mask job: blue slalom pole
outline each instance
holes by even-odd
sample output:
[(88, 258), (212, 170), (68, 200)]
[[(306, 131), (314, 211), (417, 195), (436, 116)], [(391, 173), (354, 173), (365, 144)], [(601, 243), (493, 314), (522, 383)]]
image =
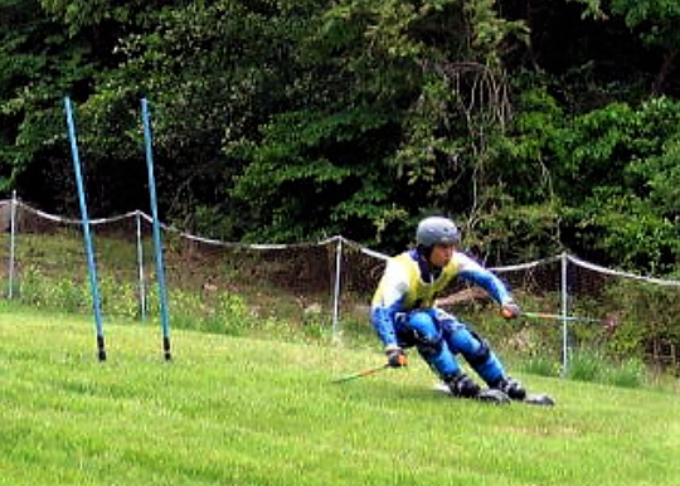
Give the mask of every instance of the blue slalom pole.
[(169, 316), (168, 309), (166, 291), (165, 271), (158, 213), (153, 163), (151, 126), (147, 100), (144, 97), (141, 102), (145, 142), (146, 156), (148, 171), (149, 187), (151, 207), (153, 220), (153, 235), (155, 250), (157, 279), (159, 288), (161, 319), (163, 339), (163, 350), (166, 361), (171, 360)]
[(64, 101), (73, 161), (79, 197), (83, 229), (84, 240), (87, 256), (88, 270), (95, 317), (97, 339), (98, 359), (101, 361), (106, 361), (106, 357), (105, 343), (102, 319), (101, 302), (98, 287), (97, 271), (96, 266), (87, 208), (86, 199), (82, 177), (80, 161), (76, 137), (75, 125), (73, 117), (73, 111), (69, 97), (65, 97)]

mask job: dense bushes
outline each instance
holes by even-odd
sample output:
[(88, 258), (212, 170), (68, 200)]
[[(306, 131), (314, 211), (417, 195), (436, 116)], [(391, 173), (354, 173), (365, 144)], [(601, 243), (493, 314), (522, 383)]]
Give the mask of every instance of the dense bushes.
[(680, 253), (678, 211), (680, 120), (677, 74), (671, 61), (679, 47), (670, 25), (678, 10), (673, 2), (539, 2), (532, 10), (500, 2), (444, 0), (416, 2), (353, 0), (327, 3), (310, 0), (98, 2), (96, 8), (82, 0), (7, 2), (0, 7), (0, 191), (13, 189), (50, 212), (76, 214), (78, 210), (63, 117), (62, 97), (70, 92), (75, 105), (92, 212), (104, 216), (147, 206), (138, 99), (146, 95), (152, 107), (160, 209), (164, 220), (222, 240), (300, 241), (340, 234), (385, 251), (400, 251), (411, 240), (413, 224), (426, 211), (453, 215), (465, 231), (466, 243), (497, 264), (544, 256), (566, 248), (591, 261), (658, 275), (676, 271)]

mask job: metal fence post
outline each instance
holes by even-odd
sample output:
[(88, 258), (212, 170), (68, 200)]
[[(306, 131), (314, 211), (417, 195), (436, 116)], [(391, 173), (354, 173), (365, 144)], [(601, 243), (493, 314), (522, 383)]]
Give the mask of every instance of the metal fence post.
[(138, 275), (139, 298), (140, 310), (140, 314), (142, 322), (146, 322), (147, 315), (146, 314), (147, 307), (146, 294), (146, 289), (144, 269), (144, 264), (143, 243), (141, 225), (141, 219), (140, 212), (136, 211), (136, 232)]
[(569, 312), (568, 305), (568, 257), (566, 253), (561, 253), (561, 304), (562, 326), (562, 376), (566, 378), (568, 371), (568, 357), (569, 353), (568, 332), (568, 316)]
[(15, 241), (16, 229), (16, 208), (17, 206), (16, 191), (13, 191), (10, 206), (10, 250), (8, 274), (8, 298), (13, 299), (14, 276), (15, 268), (15, 247), (16, 239)]
[(335, 274), (333, 290), (333, 306), (332, 329), (333, 340), (336, 342), (340, 342), (339, 327), (340, 301), (342, 264), (342, 236), (337, 236), (336, 241), (335, 268)]

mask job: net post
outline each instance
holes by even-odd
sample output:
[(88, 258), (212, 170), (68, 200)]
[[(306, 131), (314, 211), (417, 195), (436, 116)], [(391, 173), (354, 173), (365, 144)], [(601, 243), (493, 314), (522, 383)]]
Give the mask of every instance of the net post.
[(14, 276), (15, 270), (15, 259), (16, 237), (16, 216), (17, 202), (16, 189), (12, 193), (12, 198), (10, 204), (10, 252), (8, 272), (8, 291), (7, 295), (9, 300), (13, 299)]
[(336, 237), (335, 266), (335, 270), (332, 301), (333, 303), (332, 332), (333, 340), (336, 344), (340, 342), (339, 325), (340, 303), (340, 296), (342, 267), (342, 254), (343, 248), (341, 235)]
[(141, 321), (146, 324), (147, 318), (146, 311), (147, 307), (146, 294), (146, 289), (144, 269), (144, 261), (143, 244), (140, 211), (135, 211), (136, 221), (136, 235), (137, 253), (138, 275), (139, 300)]
[(568, 372), (568, 319), (568, 256), (565, 251), (560, 256), (561, 264), (561, 290), (560, 294), (561, 298), (562, 334), (562, 368), (561, 373), (562, 377), (566, 377)]

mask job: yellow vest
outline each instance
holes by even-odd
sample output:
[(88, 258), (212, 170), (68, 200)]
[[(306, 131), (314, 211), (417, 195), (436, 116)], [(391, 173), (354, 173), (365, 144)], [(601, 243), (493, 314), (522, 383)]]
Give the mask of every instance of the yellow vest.
[[(395, 262), (400, 265), (407, 271), (409, 280), (408, 289), (403, 302), (403, 311), (409, 311), (418, 308), (429, 308), (433, 306), (437, 294), (445, 288), (458, 273), (458, 264), (455, 257), (443, 268), (441, 273), (435, 281), (431, 283), (424, 282), (421, 278), (418, 262), (413, 260), (408, 252), (406, 252), (392, 258), (391, 262)], [(380, 298), (381, 292), (379, 288), (375, 298)], [(381, 282), (380, 286), (389, 285), (389, 282)]]

